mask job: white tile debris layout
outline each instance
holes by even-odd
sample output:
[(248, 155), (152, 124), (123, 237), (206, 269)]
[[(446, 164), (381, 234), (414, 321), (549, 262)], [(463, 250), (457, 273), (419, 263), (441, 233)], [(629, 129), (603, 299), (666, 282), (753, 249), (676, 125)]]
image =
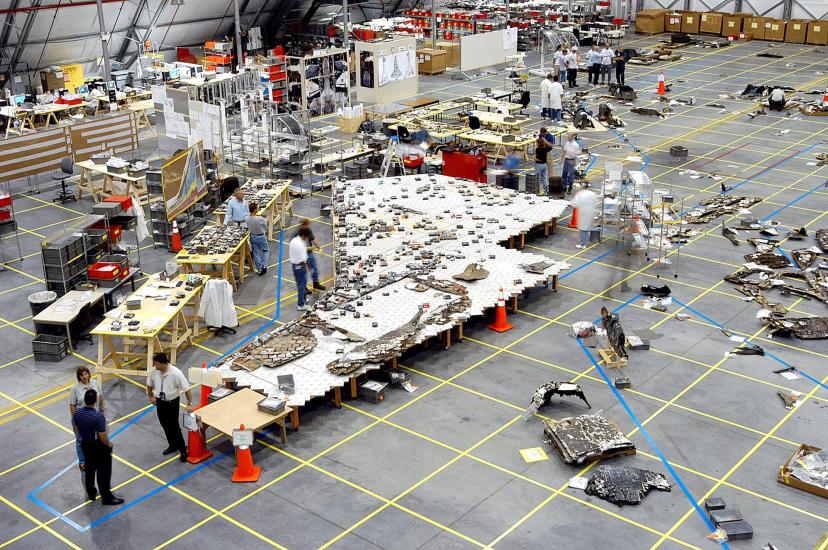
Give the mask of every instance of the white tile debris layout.
[[(333, 287), (314, 302), (296, 323), (311, 327), (318, 344), (308, 353), (275, 367), (266, 366), (275, 358), (296, 357), (284, 339), (268, 353), (267, 341), (296, 327), (294, 322), (259, 335), (219, 363), (224, 378), (269, 394), (278, 392), (277, 376), (293, 375), (295, 392), (285, 397), (289, 406), (298, 406), (337, 387), (344, 387), (350, 377), (381, 367), (383, 360), (372, 361), (363, 353), (367, 344), (398, 357), (406, 350), (393, 345), (388, 333), (411, 322), (421, 310), (415, 333), (404, 342), (408, 348), (496, 305), (500, 287), (507, 297), (544, 284), (570, 265), (542, 256), (505, 248), (501, 243), (560, 217), (569, 202), (442, 176), (416, 175), (340, 182), (334, 188), (333, 209), (336, 281)], [(451, 278), (475, 262), (490, 273), (485, 279), (463, 282)], [(370, 361), (344, 376), (329, 371), (329, 364), (341, 360)], [(547, 261), (541, 273), (531, 273), (523, 266)], [(254, 365), (254, 370), (231, 370), (233, 362)], [(451, 284), (447, 290), (428, 285), (429, 279)], [(390, 347), (383, 350), (384, 336)]]

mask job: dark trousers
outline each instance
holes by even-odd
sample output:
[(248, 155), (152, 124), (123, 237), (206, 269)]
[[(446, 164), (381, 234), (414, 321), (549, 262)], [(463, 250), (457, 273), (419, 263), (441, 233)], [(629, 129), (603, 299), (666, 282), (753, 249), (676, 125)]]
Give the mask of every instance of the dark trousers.
[(181, 452), (185, 451), (186, 447), (179, 424), (179, 412), (180, 398), (177, 397), (173, 400), (165, 401), (158, 399), (156, 402), (157, 415), (160, 423), (164, 431), (169, 447)]
[(777, 101), (769, 100), (769, 106), (770, 110), (779, 111), (785, 110), (784, 109), (786, 102), (785, 100), (779, 101)]
[(615, 70), (616, 82), (621, 85), (625, 85), (625, 65), (617, 62)]
[(588, 65), (588, 82), (591, 84), (598, 84), (599, 66), (597, 65)]
[(577, 80), (577, 69), (567, 69), (567, 78), (569, 87), (573, 87), (577, 85), (576, 78)]
[(84, 441), (81, 443), (85, 459), (85, 486), (87, 494), (90, 500), (94, 500), (96, 493), (95, 484), (96, 478), (99, 492), (103, 502), (108, 502), (112, 500), (113, 496), (111, 492), (110, 484), (112, 468), (112, 461), (111, 448), (107, 447), (97, 440), (88, 442)]

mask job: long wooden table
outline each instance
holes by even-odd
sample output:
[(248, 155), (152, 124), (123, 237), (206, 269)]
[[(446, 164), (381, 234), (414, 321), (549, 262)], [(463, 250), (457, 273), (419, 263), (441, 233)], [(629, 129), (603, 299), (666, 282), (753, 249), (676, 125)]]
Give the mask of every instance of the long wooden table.
[(136, 101), (128, 104), (126, 108), (137, 113), (136, 114), (139, 129), (144, 127), (148, 127), (153, 136), (157, 135), (148, 117), (148, 111), (154, 108), (154, 103), (152, 99), (148, 99), (146, 100)]
[[(257, 181), (253, 180), (241, 186), (241, 190), (255, 189), (258, 205), (260, 203), (259, 214), (266, 218), (268, 223), (268, 239), (273, 241), (274, 229), (277, 220), (280, 227), (286, 227), (289, 214), (293, 216), (292, 201), (289, 190), (292, 180), (274, 180), (272, 188), (256, 189), (252, 187)], [(224, 223), (229, 197), (225, 202), (218, 206), (214, 212), (219, 223)], [(259, 200), (264, 198), (268, 200)]]
[(89, 102), (84, 102), (74, 105), (58, 104), (54, 103), (45, 105), (38, 105), (31, 110), (32, 120), (33, 124), (36, 124), (38, 117), (42, 118), (44, 123), (42, 127), (47, 127), (51, 124), (57, 125), (60, 123), (59, 114), (63, 114), (69, 116), (88, 106)]
[[(265, 396), (248, 388), (244, 388), (228, 396), (206, 405), (197, 409), (196, 414), (202, 424), (213, 428), (229, 437), (233, 436), (233, 430), (239, 429), (241, 425), (254, 432), (260, 431), (274, 423), (280, 426), (280, 437), (282, 444), (286, 444), (286, 430), (285, 419), (289, 414), (292, 418), (296, 410), (288, 406), (279, 414), (273, 415), (259, 411), (257, 405)], [(291, 419), (294, 430), (295, 425)]]
[[(96, 203), (108, 196), (117, 195), (137, 195), (140, 205), (147, 205), (150, 201), (146, 185), (146, 176), (131, 177), (126, 173), (112, 173), (105, 164), (96, 164), (90, 159), (76, 164), (80, 169), (80, 177), (78, 183), (78, 200), (82, 197), (84, 190), (88, 190)], [(103, 175), (102, 184), (98, 186), (93, 180), (93, 174)], [(114, 185), (115, 181), (123, 182), (125, 186), (125, 191), (116, 190)]]
[(471, 116), (477, 117), (482, 125), (490, 126), (494, 131), (500, 131), (505, 133), (510, 132), (520, 132), (522, 125), (530, 122), (529, 117), (522, 115), (508, 115), (495, 112), (475, 110), (471, 112)]
[(225, 278), (233, 287), (235, 291), (239, 289), (233, 272), (232, 265), (234, 258), (239, 266), (239, 279), (243, 284), (245, 276), (245, 264), (251, 271), (255, 271), (249, 243), (249, 233), (247, 233), (231, 251), (223, 254), (191, 254), (187, 252), (186, 248), (180, 251), (175, 258), (180, 267), (181, 273), (196, 273), (204, 276)]
[(528, 148), (536, 141), (536, 136), (532, 135), (518, 136), (510, 135), (514, 138), (512, 141), (504, 140), (505, 135), (485, 130), (474, 130), (460, 134), (459, 138), (484, 144), (495, 146), (493, 152), (488, 155), (492, 158), (500, 158), (505, 157), (509, 148), (514, 152), (521, 151), (524, 159), (528, 161)]
[[(199, 321), (197, 311), (204, 284), (200, 284), (188, 292), (185, 288), (186, 275), (180, 275), (168, 283), (161, 281), (156, 273), (113, 311), (120, 311), (122, 327), (117, 331), (112, 329), (112, 318), (108, 317), (90, 332), (99, 337), (97, 364), (95, 374), (113, 373), (134, 376), (144, 376), (152, 367), (152, 357), (154, 353), (166, 350), (172, 363), (176, 362), (177, 351), (199, 334)], [(145, 369), (126, 369), (126, 363), (146, 358)], [(126, 302), (133, 298), (141, 298), (141, 309), (128, 310)], [(138, 330), (128, 331), (129, 321), (139, 321)], [(194, 308), (191, 315), (186, 315), (184, 310), (188, 307)], [(146, 347), (145, 351), (137, 352), (132, 347)], [(119, 349), (115, 343), (119, 338), (123, 346)], [(174, 296), (179, 292), (185, 293), (181, 299)], [(125, 314), (135, 314), (131, 319), (124, 318)], [(178, 300), (178, 305), (170, 305), (173, 300)], [(161, 339), (162, 334), (170, 339)], [(110, 361), (115, 367), (107, 366)], [(180, 280), (182, 285), (176, 286)]]

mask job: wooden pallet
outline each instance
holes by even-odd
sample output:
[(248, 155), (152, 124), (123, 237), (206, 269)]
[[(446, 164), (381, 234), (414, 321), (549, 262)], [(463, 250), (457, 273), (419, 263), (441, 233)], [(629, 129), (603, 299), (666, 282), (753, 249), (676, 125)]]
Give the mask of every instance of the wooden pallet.
[(607, 367), (612, 368), (617, 368), (619, 369), (627, 364), (627, 359), (622, 357), (618, 356), (615, 351), (609, 348), (598, 348), (597, 350), (604, 362)]

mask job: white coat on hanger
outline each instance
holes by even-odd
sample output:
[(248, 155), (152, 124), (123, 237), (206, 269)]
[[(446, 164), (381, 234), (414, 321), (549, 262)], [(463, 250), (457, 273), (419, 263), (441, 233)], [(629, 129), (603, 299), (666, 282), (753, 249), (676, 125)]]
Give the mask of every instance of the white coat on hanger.
[(213, 278), (205, 282), (205, 287), (203, 291), (199, 308), (198, 315), (203, 318), (206, 325), (212, 327), (234, 327), (238, 325), (238, 321), (232, 294), (233, 290), (229, 282), (223, 279)]

